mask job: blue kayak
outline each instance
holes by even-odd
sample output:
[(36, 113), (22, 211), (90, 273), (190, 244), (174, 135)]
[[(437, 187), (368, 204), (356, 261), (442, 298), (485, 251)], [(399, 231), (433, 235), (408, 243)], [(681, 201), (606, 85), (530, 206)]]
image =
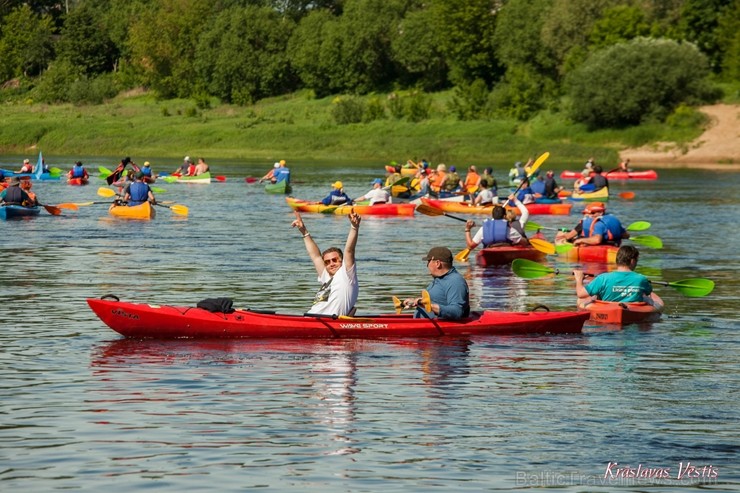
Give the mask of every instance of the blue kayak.
[(29, 217), (34, 217), (39, 215), (40, 211), (40, 207), (27, 207), (19, 205), (2, 205), (0, 208), (0, 219), (6, 220), (11, 219)]

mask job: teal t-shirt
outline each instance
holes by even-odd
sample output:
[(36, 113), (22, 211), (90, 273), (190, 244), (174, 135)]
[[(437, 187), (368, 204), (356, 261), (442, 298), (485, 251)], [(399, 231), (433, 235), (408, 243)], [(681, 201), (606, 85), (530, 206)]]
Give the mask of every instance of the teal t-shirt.
[(649, 280), (645, 276), (631, 271), (627, 272), (618, 271), (599, 275), (593, 281), (585, 286), (586, 291), (592, 296), (596, 296), (601, 300), (605, 301), (628, 302), (638, 302), (643, 301), (644, 296), (652, 294), (652, 286)]

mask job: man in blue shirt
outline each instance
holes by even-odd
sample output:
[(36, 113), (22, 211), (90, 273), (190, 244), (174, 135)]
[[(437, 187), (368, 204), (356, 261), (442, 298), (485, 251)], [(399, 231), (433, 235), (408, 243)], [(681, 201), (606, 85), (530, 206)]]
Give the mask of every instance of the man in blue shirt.
[(404, 300), (404, 305), (408, 307), (417, 306), (415, 317), (437, 318), (451, 320), (457, 320), (468, 317), (470, 313), (469, 292), (467, 283), (463, 277), (453, 266), (453, 257), (451, 251), (444, 247), (433, 247), (422, 259), (426, 261), (429, 272), (433, 278), (431, 282), (426, 288), (431, 302), (430, 306), (424, 307), (424, 300), (420, 298), (411, 298)]

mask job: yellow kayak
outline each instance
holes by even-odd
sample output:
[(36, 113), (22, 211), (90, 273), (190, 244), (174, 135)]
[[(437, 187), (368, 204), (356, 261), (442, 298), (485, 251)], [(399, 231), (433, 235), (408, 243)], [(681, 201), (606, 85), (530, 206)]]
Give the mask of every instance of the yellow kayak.
[(149, 202), (145, 202), (136, 206), (119, 205), (113, 204), (109, 207), (109, 212), (112, 216), (134, 219), (153, 219), (156, 213), (154, 207)]

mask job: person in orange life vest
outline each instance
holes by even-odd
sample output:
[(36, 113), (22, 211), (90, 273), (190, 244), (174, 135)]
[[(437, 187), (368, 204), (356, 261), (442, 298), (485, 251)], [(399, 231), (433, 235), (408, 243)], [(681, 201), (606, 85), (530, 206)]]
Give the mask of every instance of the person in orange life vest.
[(33, 171), (33, 167), (30, 163), (29, 159), (24, 159), (23, 163), (18, 173), (32, 173)]
[(438, 193), (442, 190), (447, 179), (447, 168), (445, 164), (439, 164), (436, 169), (430, 177), (430, 190), (434, 193)]
[(136, 206), (148, 201), (154, 205), (156, 204), (156, 199), (151, 190), (148, 184), (143, 181), (144, 175), (140, 171), (136, 173), (134, 182), (130, 184), (124, 195), (124, 202), (126, 202), (128, 206)]
[(68, 173), (68, 179), (81, 178), (87, 180), (89, 177), (87, 170), (84, 167), (82, 161), (76, 161), (72, 169)]
[(473, 194), (478, 191), (480, 184), (481, 180), (481, 176), (478, 174), (475, 166), (471, 165), (468, 169), (468, 172), (464, 181), (460, 183), (462, 190), (469, 194)]
[(555, 238), (555, 244), (562, 244), (571, 241), (575, 246), (608, 244), (619, 246), (622, 240), (629, 238), (629, 233), (625, 229), (617, 218), (610, 214), (606, 214), (605, 205), (601, 202), (592, 202), (584, 209), (583, 213), (585, 217), (570, 231), (566, 232), (558, 232)]
[(525, 246), (529, 244), (524, 228), (529, 216), (529, 212), (522, 202), (518, 199), (515, 194), (511, 194), (507, 199), (515, 204), (521, 216), (517, 221), (517, 214), (512, 210), (508, 210), (499, 205), (494, 205), (491, 212), (492, 218), (484, 221), (480, 229), (471, 238), (471, 231), (475, 224), (474, 220), (467, 220), (465, 230), (466, 242), (468, 249), (473, 250), (482, 243), (484, 248), (500, 244), (520, 245)]

